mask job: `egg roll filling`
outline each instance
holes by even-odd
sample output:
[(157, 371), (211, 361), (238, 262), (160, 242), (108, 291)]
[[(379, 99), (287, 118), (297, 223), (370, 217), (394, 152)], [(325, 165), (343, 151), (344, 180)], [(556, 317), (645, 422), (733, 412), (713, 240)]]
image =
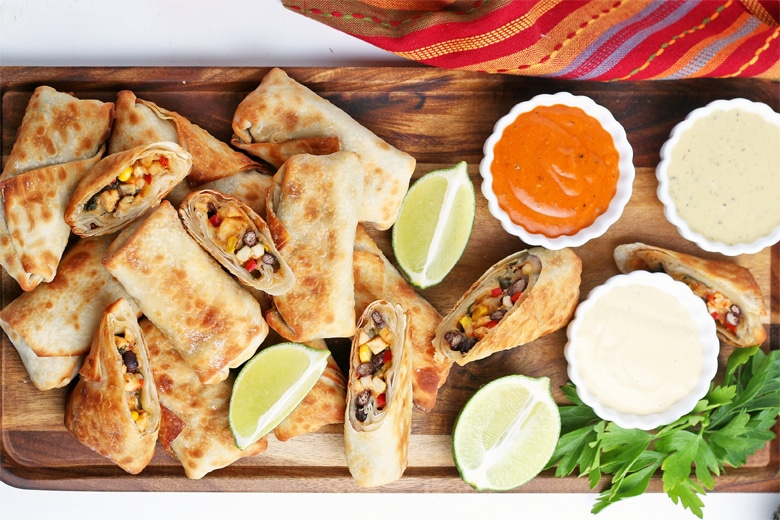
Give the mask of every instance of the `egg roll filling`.
[(474, 345), (488, 334), (504, 317), (513, 307), (523, 300), (528, 291), (532, 288), (541, 270), (541, 263), (538, 257), (534, 255), (525, 255), (506, 265), (503, 271), (495, 275), (489, 283), (485, 283), (478, 287), (472, 297), (472, 303), (467, 307), (467, 311), (459, 317), (453, 328), (445, 333), (444, 339), (453, 351), (460, 352), (464, 355), (468, 353)]
[(688, 276), (679, 276), (675, 279), (684, 283), (698, 296), (704, 301), (711, 316), (718, 324), (732, 332), (735, 332), (741, 321), (743, 314), (742, 309), (728, 297), (722, 293), (712, 289), (705, 284), (695, 279)]
[(126, 394), (128, 408), (138, 430), (143, 432), (147, 427), (149, 422), (150, 416), (143, 408), (142, 400), (144, 388), (144, 375), (140, 370), (140, 365), (135, 351), (137, 344), (132, 332), (128, 329), (125, 330), (115, 334), (115, 343), (119, 353), (123, 360), (124, 382), (124, 387)]
[(356, 343), (359, 363), (354, 369), (353, 375), (354, 379), (353, 386), (355, 411), (354, 416), (359, 422), (364, 423), (377, 411), (383, 410), (387, 403), (387, 382), (386, 377), (387, 371), (391, 368), (393, 359), (392, 352), (394, 345), (394, 339), (393, 334), (380, 311), (374, 310), (371, 314), (371, 319), (368, 324), (357, 332), (358, 336)]
[(210, 224), (208, 227), (211, 241), (227, 254), (232, 255), (236, 264), (242, 266), (256, 279), (270, 277), (281, 268), (280, 260), (268, 250), (260, 240), (262, 234), (247, 215), (238, 208), (231, 205), (223, 205), (218, 208), (211, 202), (205, 203), (199, 202), (194, 210), (205, 213)]
[(101, 214), (113, 214), (120, 218), (129, 212), (136, 202), (144, 199), (151, 190), (151, 185), (155, 177), (169, 171), (169, 159), (163, 154), (150, 154), (135, 161), (120, 172), (118, 176), (108, 185), (93, 195), (84, 205), (84, 212), (97, 212)]

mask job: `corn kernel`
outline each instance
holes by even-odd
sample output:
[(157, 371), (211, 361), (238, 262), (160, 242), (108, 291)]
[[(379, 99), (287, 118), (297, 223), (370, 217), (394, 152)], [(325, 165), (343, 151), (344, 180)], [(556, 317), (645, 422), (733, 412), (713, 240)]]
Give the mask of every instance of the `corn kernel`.
[(119, 181), (123, 182), (127, 181), (130, 177), (133, 171), (132, 167), (127, 167), (119, 174), (118, 179)]
[(360, 362), (367, 362), (371, 361), (373, 353), (372, 352), (368, 345), (364, 344), (359, 347), (359, 351), (358, 353)]
[(238, 242), (238, 238), (235, 236), (231, 236), (227, 241), (226, 247), (228, 253), (233, 253), (235, 250), (236, 246)]
[(471, 317), (467, 315), (464, 315), (459, 321), (460, 325), (462, 326), (464, 330), (467, 330), (470, 325), (471, 325), (472, 321)]
[(474, 321), (488, 314), (488, 306), (481, 304), (477, 304), (473, 309), (471, 313), (471, 317)]
[(137, 411), (133, 410), (132, 412), (131, 410), (131, 414), (133, 421), (137, 421), (139, 419), (140, 415)]

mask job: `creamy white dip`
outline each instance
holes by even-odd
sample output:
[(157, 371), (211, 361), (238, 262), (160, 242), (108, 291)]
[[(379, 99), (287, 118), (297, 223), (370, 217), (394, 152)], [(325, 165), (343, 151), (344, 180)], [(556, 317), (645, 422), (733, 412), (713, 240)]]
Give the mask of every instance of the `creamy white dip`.
[(668, 169), (668, 189), (678, 214), (692, 230), (710, 240), (730, 245), (750, 243), (771, 233), (780, 223), (780, 127), (769, 122), (758, 114), (736, 108), (728, 110), (719, 110), (694, 122), (691, 127), (682, 132), (672, 151)]
[(646, 415), (663, 412), (695, 389), (703, 369), (703, 346), (697, 326), (689, 311), (672, 294), (648, 285), (635, 284), (614, 287), (593, 302), (582, 317), (575, 337), (576, 355), (580, 377), (590, 393), (605, 406), (625, 414)]

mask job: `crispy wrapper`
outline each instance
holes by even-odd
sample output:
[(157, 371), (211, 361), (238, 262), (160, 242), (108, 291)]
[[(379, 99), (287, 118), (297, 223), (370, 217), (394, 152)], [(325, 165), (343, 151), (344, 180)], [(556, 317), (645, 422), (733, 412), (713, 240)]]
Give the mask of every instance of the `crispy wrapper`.
[(250, 170), (243, 172), (237, 173), (199, 186), (195, 188), (190, 187), (186, 181), (180, 183), (165, 197), (171, 202), (173, 206), (178, 208), (183, 200), (189, 193), (202, 189), (210, 189), (237, 198), (250, 207), (256, 214), (265, 217), (266, 213), (266, 196), (273, 183), (273, 175), (256, 170)]
[(296, 155), (289, 159), (275, 175), (275, 183), (268, 195), (267, 208), (267, 221), (275, 244), (295, 276), (295, 284), (285, 294), (273, 297), (273, 307), (266, 315), (269, 325), (287, 340), (302, 342), (317, 339), (351, 337), (355, 331), (354, 284), (352, 260), (356, 226), (358, 222), (356, 201), (361, 200), (362, 186), (362, 168), (356, 155), (351, 152), (337, 152), (328, 156)]
[(142, 318), (140, 325), (148, 345), (152, 368), (161, 406), (162, 414), (159, 440), (164, 449), (181, 463), (188, 479), (200, 479), (212, 471), (227, 466), (244, 457), (256, 455), (266, 450), (268, 440), (264, 437), (242, 451), (237, 448), (228, 421), (229, 404), (233, 383), (233, 376), (215, 384), (203, 385), (197, 375), (187, 364), (175, 348), (152, 322)]
[[(416, 165), (416, 160), (410, 155), (392, 146), (352, 118), (345, 112), (303, 85), (290, 78), (283, 70), (274, 67), (262, 80), (259, 86), (240, 103), (235, 111), (232, 124), (234, 135), (233, 144), (246, 150), (279, 167), (287, 158), (305, 151), (317, 153), (316, 147), (322, 144), (318, 138), (337, 138), (340, 146), (337, 150), (351, 151), (357, 154), (365, 172), (363, 195), (359, 213), (359, 221), (372, 223), (377, 229), (389, 229), (395, 221)], [(322, 150), (329, 153), (335, 151), (332, 144)]]
[[(540, 247), (535, 247), (508, 256), (492, 266), (466, 291), (450, 313), (445, 316), (437, 330), (434, 342), (437, 359), (448, 358), (461, 365), (487, 357), (493, 353), (523, 345), (560, 329), (568, 323), (579, 300), (582, 267), (581, 260), (571, 249), (551, 250)], [(461, 331), (459, 322), (474, 304), (484, 301), (491, 296), (491, 291), (500, 286), (500, 279), (509, 275), (509, 271), (527, 264), (530, 272), (526, 276), (527, 282), (519, 297), (496, 324), (487, 330), (465, 354), (452, 348), (446, 338), (448, 333)]]
[(436, 360), (433, 340), (442, 318), (438, 311), (410, 285), (406, 279), (387, 258), (363, 226), (358, 226), (356, 234), (353, 262), (354, 267), (356, 315), (362, 315), (366, 307), (374, 300), (383, 299), (398, 303), (409, 312), (408, 326), (410, 335), (412, 364), (412, 382), (415, 407), (428, 413), (434, 408), (437, 398), (438, 390), (446, 381), (453, 362), (448, 358)]
[(111, 235), (78, 240), (64, 254), (56, 277), (49, 283), (38, 286), (35, 290), (23, 293), (0, 311), (0, 324), (19, 353), (32, 383), (41, 391), (66, 386), (75, 376), (90, 348), (92, 340), (107, 306), (120, 298), (126, 299), (136, 313), (140, 314), (139, 308), (122, 287), (103, 267), (102, 258), (112, 239)]
[[(659, 271), (664, 272), (677, 280), (694, 287), (697, 282), (706, 286), (696, 290), (703, 293), (709, 293), (727, 309), (732, 304), (738, 305), (741, 316), (737, 325), (733, 330), (726, 326), (726, 322), (716, 319), (716, 330), (720, 339), (729, 344), (739, 347), (748, 347), (762, 344), (766, 338), (764, 320), (768, 320), (768, 315), (761, 290), (749, 269), (728, 261), (703, 259), (695, 256), (637, 242), (617, 246), (614, 251), (614, 259), (619, 270), (624, 273), (636, 270)], [(702, 296), (706, 298), (706, 294), (697, 294)]]
[[(151, 208), (155, 207), (191, 171), (192, 161), (190, 154), (176, 143), (163, 141), (141, 146), (106, 156), (83, 177), (72, 195), (65, 212), (65, 220), (76, 235), (84, 237), (113, 233), (122, 229)], [(128, 167), (135, 171), (127, 183), (117, 180)], [(102, 197), (110, 198), (111, 193), (115, 195), (112, 203), (102, 203)], [(107, 209), (106, 204), (115, 206), (112, 210)], [(127, 188), (128, 194), (123, 193)], [(139, 190), (133, 195), (134, 190)]]
[(51, 281), (55, 276), (62, 256), (69, 242), (72, 230), (64, 218), (69, 201), (78, 184), (92, 167), (100, 161), (103, 149), (91, 158), (33, 169), (6, 179), (0, 183), (0, 263), (10, 276), (14, 278), (23, 290), (30, 291), (42, 283)]
[[(324, 372), (310, 392), (305, 397), (301, 403), (274, 429), (275, 437), (281, 441), (286, 441), (297, 436), (316, 431), (326, 425), (343, 423), (346, 406), (346, 378), (331, 354)], [(305, 342), (307, 346), (324, 350), (329, 350), (324, 340), (314, 340)]]
[[(353, 478), (360, 486), (367, 487), (381, 486), (399, 479), (406, 469), (413, 408), (411, 375), (412, 371), (411, 349), (408, 324), (408, 313), (399, 305), (383, 300), (378, 300), (368, 305), (358, 323), (356, 334), (351, 347), (344, 435), (345, 451), (348, 467)], [(361, 331), (375, 327), (374, 313), (379, 313), (393, 337), (389, 345), (392, 355), (390, 366), (384, 374), (386, 402), (384, 407), (380, 408), (373, 396), (362, 409), (365, 413), (365, 420), (359, 420), (360, 413), (357, 398), (364, 392), (358, 368), (361, 364), (359, 343)]]
[[(182, 203), (179, 209), (179, 213), (186, 229), (196, 241), (243, 284), (271, 295), (282, 295), (293, 287), (295, 278), (289, 266), (277, 249), (265, 220), (240, 200), (213, 190), (199, 190), (189, 194)], [(261, 246), (266, 253), (274, 257), (276, 264), (272, 265), (265, 262), (261, 258), (256, 260), (258, 277), (248, 270), (238, 256), (243, 246), (244, 234), (251, 231), (257, 242), (252, 247)], [(214, 226), (209, 220), (213, 211), (224, 217), (219, 226)], [(238, 245), (233, 245), (233, 250), (229, 251), (228, 241), (233, 237)]]
[(4, 180), (24, 172), (45, 167), (90, 159), (102, 155), (105, 150), (103, 146), (108, 139), (111, 131), (114, 114), (114, 104), (91, 99), (83, 100), (48, 86), (40, 86), (35, 89), (28, 103), (12, 149), (5, 164), (0, 180)]
[(169, 202), (165, 200), (143, 219), (123, 230), (112, 244), (103, 262), (106, 268), (138, 303), (145, 316), (161, 330), (204, 384), (215, 383), (227, 378), (230, 368), (238, 367), (253, 355), (268, 334), (268, 326), (263, 318), (260, 304), (239, 282), (222, 268), (185, 230), (175, 210)]
[(246, 155), (234, 149), (185, 117), (176, 112), (165, 109), (150, 101), (137, 98), (132, 91), (124, 90), (117, 93), (116, 108), (116, 117), (109, 144), (110, 154), (158, 141), (172, 141), (178, 143), (190, 153), (193, 159), (193, 167), (186, 179), (191, 186), (196, 186), (241, 172), (266, 167)]
[[(90, 350), (79, 373), (79, 380), (68, 397), (65, 412), (64, 423), (67, 430), (81, 443), (113, 461), (129, 473), (136, 474), (142, 471), (153, 457), (160, 426), (160, 405), (152, 373), (147, 346), (132, 306), (121, 298), (106, 308)], [(132, 350), (137, 361), (137, 371), (126, 365), (120, 350), (129, 341), (133, 346)], [(137, 402), (140, 406), (140, 417), (134, 421), (130, 403)], [(128, 382), (139, 378), (138, 389), (127, 391)]]

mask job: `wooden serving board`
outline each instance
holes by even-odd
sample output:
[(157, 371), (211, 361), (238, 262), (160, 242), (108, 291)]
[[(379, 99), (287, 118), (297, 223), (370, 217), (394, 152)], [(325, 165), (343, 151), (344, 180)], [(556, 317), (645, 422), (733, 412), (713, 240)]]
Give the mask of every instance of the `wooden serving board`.
[[(612, 258), (613, 248), (620, 243), (641, 241), (713, 258), (682, 238), (666, 220), (655, 192), (657, 184), (654, 174), (660, 148), (674, 125), (693, 109), (719, 98), (744, 97), (769, 104), (780, 111), (780, 85), (760, 80), (694, 80), (623, 83), (572, 82), (441, 70), (422, 67), (384, 68), (287, 68), (287, 73), (342, 108), (387, 141), (417, 157), (415, 176), (465, 159), (478, 194), (476, 222), (468, 248), (451, 274), (439, 285), (421, 292), (442, 314), (446, 314), (463, 293), (491, 264), (526, 245), (505, 232), (490, 215), (480, 191), (478, 167), (484, 142), (497, 119), (517, 103), (538, 94), (565, 91), (589, 96), (610, 110), (626, 130), (635, 155), (636, 178), (632, 197), (621, 219), (604, 236), (576, 249), (583, 261), (582, 297), (617, 271)], [(130, 476), (106, 459), (77, 443), (63, 427), (64, 400), (70, 388), (41, 392), (31, 384), (14, 347), (3, 334), (0, 353), (0, 480), (21, 488), (84, 490), (247, 491), (294, 491), (361, 492), (346, 468), (340, 424), (283, 443), (270, 438), (267, 452), (237, 462), (196, 481), (186, 478), (180, 465), (159, 447), (149, 466), (138, 476)], [(132, 89), (138, 97), (178, 112), (226, 142), (230, 140), (232, 113), (239, 102), (258, 85), (268, 68), (47, 68), (2, 67), (2, 144), (3, 164), (8, 155), (33, 88), (45, 84), (80, 97), (113, 101), (120, 89)], [(432, 412), (414, 411), (408, 468), (401, 480), (374, 491), (409, 492), (473, 492), (460, 480), (450, 453), (450, 433), (459, 410), (478, 387), (498, 377), (513, 373), (550, 377), (557, 402), (566, 402), (559, 389), (567, 380), (563, 348), (567, 339), (563, 330), (535, 342), (462, 367), (454, 366)], [(717, 478), (716, 491), (776, 492), (780, 483), (778, 440), (752, 457), (747, 465)], [(764, 348), (780, 348), (780, 246), (734, 259), (751, 270), (761, 287), (770, 312), (769, 337)], [(585, 492), (590, 490), (585, 478), (555, 478), (549, 470), (515, 491), (520, 492)], [(20, 293), (19, 287), (3, 271), (1, 293), (3, 307)], [(381, 247), (392, 260), (389, 232), (372, 232)], [(334, 347), (334, 354), (344, 367), (345, 352)], [(660, 478), (651, 481), (650, 491), (661, 491)], [(724, 360), (731, 348), (723, 347), (720, 360)]]

